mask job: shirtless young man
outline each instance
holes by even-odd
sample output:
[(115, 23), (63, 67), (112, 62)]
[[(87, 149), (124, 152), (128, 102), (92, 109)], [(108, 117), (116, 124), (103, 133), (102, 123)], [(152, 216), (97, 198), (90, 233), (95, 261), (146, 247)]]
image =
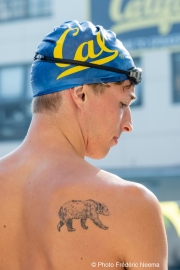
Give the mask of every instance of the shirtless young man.
[[(130, 105), (135, 96), (134, 85), (140, 81), (140, 70), (136, 70), (132, 59), (120, 41), (117, 40), (115, 34), (89, 22), (70, 21), (56, 28), (53, 32), (46, 36), (38, 48), (31, 74), (34, 98), (32, 107), (33, 113), (32, 121), (27, 136), (19, 148), (9, 155), (1, 159), (0, 166), (0, 270), (86, 270), (103, 268), (139, 270), (145, 268), (167, 270), (167, 249), (166, 236), (161, 212), (158, 201), (154, 195), (142, 185), (126, 181), (114, 175), (99, 169), (91, 165), (84, 160), (85, 156), (97, 159), (105, 157), (112, 146), (116, 145), (122, 132), (132, 132)], [(94, 64), (99, 66), (89, 67), (79, 63), (62, 63), (62, 58)], [(100, 66), (117, 68), (114, 71), (99, 69)], [(135, 71), (129, 73), (130, 68)], [(50, 58), (60, 58), (55, 60)]]

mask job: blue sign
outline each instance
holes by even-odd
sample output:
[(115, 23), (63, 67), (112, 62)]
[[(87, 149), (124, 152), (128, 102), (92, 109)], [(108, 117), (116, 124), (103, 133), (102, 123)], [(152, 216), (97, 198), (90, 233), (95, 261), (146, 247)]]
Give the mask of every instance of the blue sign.
[(176, 46), (180, 44), (180, 0), (91, 0), (91, 21), (95, 24), (100, 24), (105, 28), (114, 31), (117, 35), (118, 38), (122, 41), (126, 48), (130, 50), (135, 49)]

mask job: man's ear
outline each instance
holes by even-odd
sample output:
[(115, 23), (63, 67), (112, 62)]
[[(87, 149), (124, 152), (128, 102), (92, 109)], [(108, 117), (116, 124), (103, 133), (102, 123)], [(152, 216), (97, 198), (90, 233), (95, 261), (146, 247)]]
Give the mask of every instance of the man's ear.
[(76, 86), (78, 87), (74, 87), (69, 89), (70, 91), (71, 96), (76, 105), (80, 108), (86, 100), (86, 95), (84, 90), (84, 86)]

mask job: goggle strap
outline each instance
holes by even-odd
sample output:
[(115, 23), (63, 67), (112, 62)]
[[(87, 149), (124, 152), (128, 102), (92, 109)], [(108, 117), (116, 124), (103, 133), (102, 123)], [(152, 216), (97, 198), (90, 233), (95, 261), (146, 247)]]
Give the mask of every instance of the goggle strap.
[(34, 58), (34, 60), (45, 61), (55, 63), (62, 63), (75, 65), (88, 67), (93, 68), (110, 71), (113, 72), (127, 75), (129, 79), (133, 85), (136, 85), (141, 82), (141, 75), (142, 71), (141, 70), (136, 68), (132, 68), (131, 70), (127, 71), (107, 66), (99, 65), (87, 62), (80, 61), (76, 60), (69, 59), (55, 58), (47, 56), (42, 55), (37, 53)]
[(40, 60), (55, 63), (63, 63), (76, 65), (89, 67), (92, 68), (100, 69), (114, 72), (122, 74), (126, 74), (128, 76), (130, 75), (130, 71), (126, 71), (119, 69), (118, 69), (111, 67), (99, 65), (87, 62), (77, 61), (79, 60), (65, 59), (49, 57), (40, 54), (36, 54), (34, 58), (34, 60)]

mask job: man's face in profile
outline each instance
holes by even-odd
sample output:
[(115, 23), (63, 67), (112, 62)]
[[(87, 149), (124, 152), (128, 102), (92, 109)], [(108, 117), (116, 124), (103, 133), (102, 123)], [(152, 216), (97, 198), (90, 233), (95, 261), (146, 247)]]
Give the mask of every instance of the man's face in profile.
[[(108, 83), (109, 87), (106, 87), (104, 94), (94, 95), (90, 88), (88, 92), (89, 93), (85, 108), (85, 117), (87, 142), (86, 149), (86, 156), (96, 159), (101, 159), (107, 155), (111, 147), (117, 144), (120, 136), (123, 131), (128, 132), (132, 132), (132, 123), (130, 107), (131, 101), (135, 99), (135, 90), (133, 85), (127, 80), (120, 84), (112, 83)], [(86, 88), (91, 86), (85, 85)]]

